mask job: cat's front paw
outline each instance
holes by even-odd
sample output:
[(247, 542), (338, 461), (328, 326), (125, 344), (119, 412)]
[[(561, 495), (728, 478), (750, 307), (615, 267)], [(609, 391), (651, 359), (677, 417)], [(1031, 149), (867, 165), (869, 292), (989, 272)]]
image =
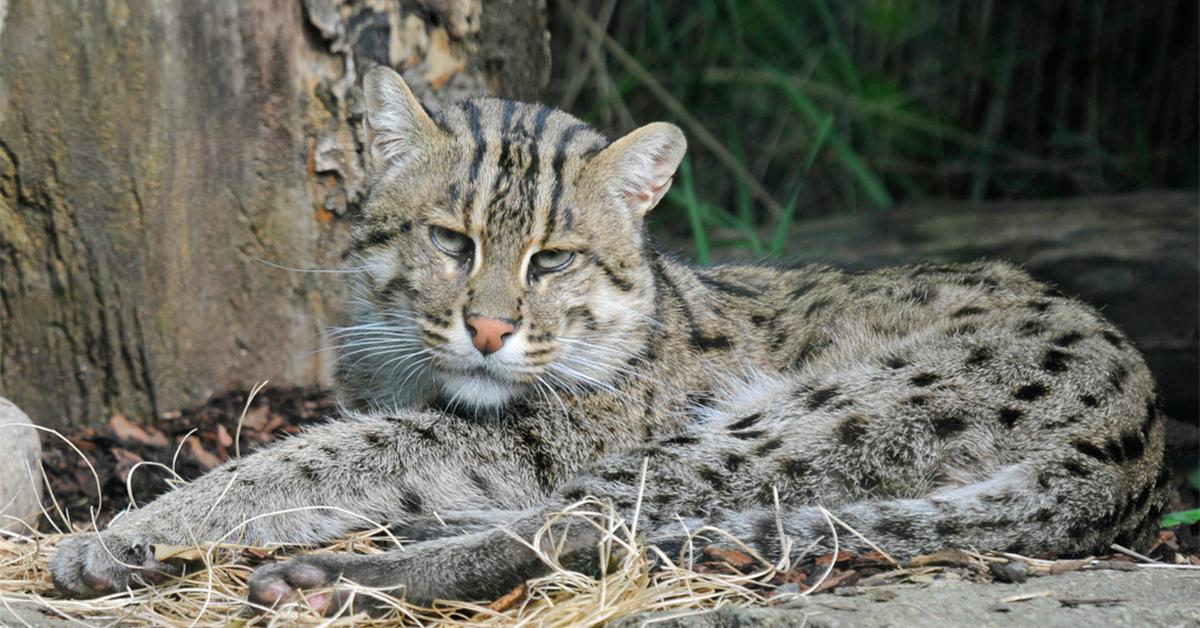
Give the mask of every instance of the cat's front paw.
[(77, 534), (65, 539), (58, 547), (50, 563), (50, 573), (55, 586), (64, 593), (80, 597), (92, 597), (130, 588), (162, 582), (178, 570), (156, 559), (152, 541), (144, 535), (126, 535), (110, 532)]

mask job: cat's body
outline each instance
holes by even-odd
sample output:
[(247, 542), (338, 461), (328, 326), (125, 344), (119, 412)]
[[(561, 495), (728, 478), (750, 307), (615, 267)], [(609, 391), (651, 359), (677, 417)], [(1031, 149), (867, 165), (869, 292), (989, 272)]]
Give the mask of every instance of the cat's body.
[[(133, 572), (111, 558), (159, 570), (148, 546), (234, 536), (249, 542), (320, 542), (375, 521), (425, 536), (435, 513), (462, 533), (371, 558), (325, 554), (264, 567), (252, 581), (252, 600), (268, 605), (342, 576), (375, 586), (405, 586), (411, 598), (487, 596), (537, 573), (542, 565), (498, 523), (528, 538), (552, 511), (589, 494), (631, 513), (646, 466), (639, 527), (651, 541), (668, 545), (689, 527), (716, 524), (770, 556), (779, 553), (779, 531), (806, 541), (829, 533), (822, 505), (889, 552), (904, 556), (952, 545), (1037, 553), (1086, 553), (1119, 540), (1143, 545), (1164, 502), (1163, 435), (1150, 374), (1135, 348), (1094, 311), (1002, 263), (912, 267), (853, 274), (822, 267), (792, 269), (746, 266), (695, 269), (662, 256), (643, 240), (641, 217), (661, 198), (683, 153), (682, 135), (669, 125), (649, 125), (611, 144), (572, 117), (549, 109), (497, 100), (468, 101), (434, 123), (393, 73), (379, 70), (367, 82), (369, 140), (380, 168), (354, 247), (353, 266), (362, 271), (349, 327), (343, 329), (339, 378), (346, 398), (365, 410), (229, 464), (117, 521), (107, 532), (65, 544), (52, 565), (56, 582), (68, 592), (88, 594), (125, 586)], [(586, 555), (595, 535), (578, 532), (565, 550)]]

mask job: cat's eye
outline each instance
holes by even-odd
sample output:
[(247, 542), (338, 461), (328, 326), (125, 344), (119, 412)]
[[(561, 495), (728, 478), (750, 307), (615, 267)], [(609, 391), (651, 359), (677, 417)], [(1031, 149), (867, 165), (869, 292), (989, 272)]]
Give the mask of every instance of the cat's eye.
[(543, 250), (533, 255), (531, 259), (531, 269), (536, 272), (541, 273), (553, 272), (562, 270), (569, 266), (574, 259), (575, 253), (571, 251), (557, 250)]
[(469, 258), (473, 254), (474, 244), (470, 237), (462, 233), (434, 225), (430, 230), (431, 240), (436, 247), (444, 253), (459, 260)]

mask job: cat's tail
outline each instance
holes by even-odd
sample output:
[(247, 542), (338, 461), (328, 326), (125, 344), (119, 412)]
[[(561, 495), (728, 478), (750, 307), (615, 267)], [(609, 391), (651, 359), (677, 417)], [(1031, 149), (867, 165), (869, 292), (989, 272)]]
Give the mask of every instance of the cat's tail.
[[(924, 498), (861, 501), (843, 505), (764, 508), (718, 513), (706, 522), (728, 533), (774, 559), (786, 545), (780, 542), (780, 529), (790, 540), (793, 553), (818, 540), (830, 550), (836, 533), (840, 548), (862, 553), (872, 548), (872, 544), (900, 560), (950, 547), (969, 549), (1009, 551), (1033, 556), (1041, 554), (1082, 555), (1109, 550), (1112, 542), (1135, 548), (1145, 547), (1152, 541), (1168, 497), (1166, 471), (1131, 484), (1128, 477), (1107, 477), (1103, 469), (1095, 469), (1089, 481), (1069, 480), (1019, 464), (1005, 468), (985, 481), (949, 488)], [(657, 531), (664, 539), (672, 536), (665, 527)]]

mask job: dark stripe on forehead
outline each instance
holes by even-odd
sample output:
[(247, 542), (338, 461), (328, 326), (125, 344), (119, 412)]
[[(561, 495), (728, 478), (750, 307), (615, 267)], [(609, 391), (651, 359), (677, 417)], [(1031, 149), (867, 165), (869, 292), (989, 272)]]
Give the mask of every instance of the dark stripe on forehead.
[[(579, 133), (588, 129), (587, 124), (579, 123), (568, 128), (561, 136), (555, 148), (555, 152), (552, 164), (554, 175), (554, 187), (547, 222), (546, 234), (548, 235), (553, 232), (557, 224), (560, 208), (561, 199), (563, 192), (563, 170), (567, 156), (566, 151), (572, 139)], [(569, 228), (573, 225), (573, 215), (568, 207), (563, 216), (565, 225)]]
[(528, 148), (530, 154), (528, 166), (522, 180), (522, 202), (532, 210), (536, 210), (536, 199), (538, 188), (537, 183), (540, 173), (540, 143), (544, 134), (547, 120), (553, 109), (542, 105), (535, 116), (533, 133)]
[(471, 101), (467, 101), (464, 105), (464, 109), (468, 117), (468, 123), (472, 138), (475, 143), (475, 148), (470, 168), (469, 180), (473, 184), (477, 179), (482, 160), (487, 148), (486, 142), (483, 136), (480, 118), (480, 112), (476, 104)]
[(517, 107), (517, 103), (513, 101), (505, 101), (502, 110), (502, 123), (500, 136), (501, 146), (497, 160), (498, 172), (493, 184), (491, 204), (494, 208), (501, 198), (511, 189), (513, 173), (512, 136), (512, 122), (514, 113)]
[(610, 282), (619, 289), (624, 292), (630, 291), (633, 287), (632, 283), (626, 278), (620, 275), (602, 260), (599, 256), (594, 253), (590, 253), (589, 256), (593, 262), (598, 266), (607, 277)]
[(511, 147), (512, 142), (511, 133), (512, 119), (518, 103), (511, 101), (505, 101), (502, 112), (501, 144), (501, 148), (498, 160), (498, 164), (502, 171), (510, 169), (512, 164)]

